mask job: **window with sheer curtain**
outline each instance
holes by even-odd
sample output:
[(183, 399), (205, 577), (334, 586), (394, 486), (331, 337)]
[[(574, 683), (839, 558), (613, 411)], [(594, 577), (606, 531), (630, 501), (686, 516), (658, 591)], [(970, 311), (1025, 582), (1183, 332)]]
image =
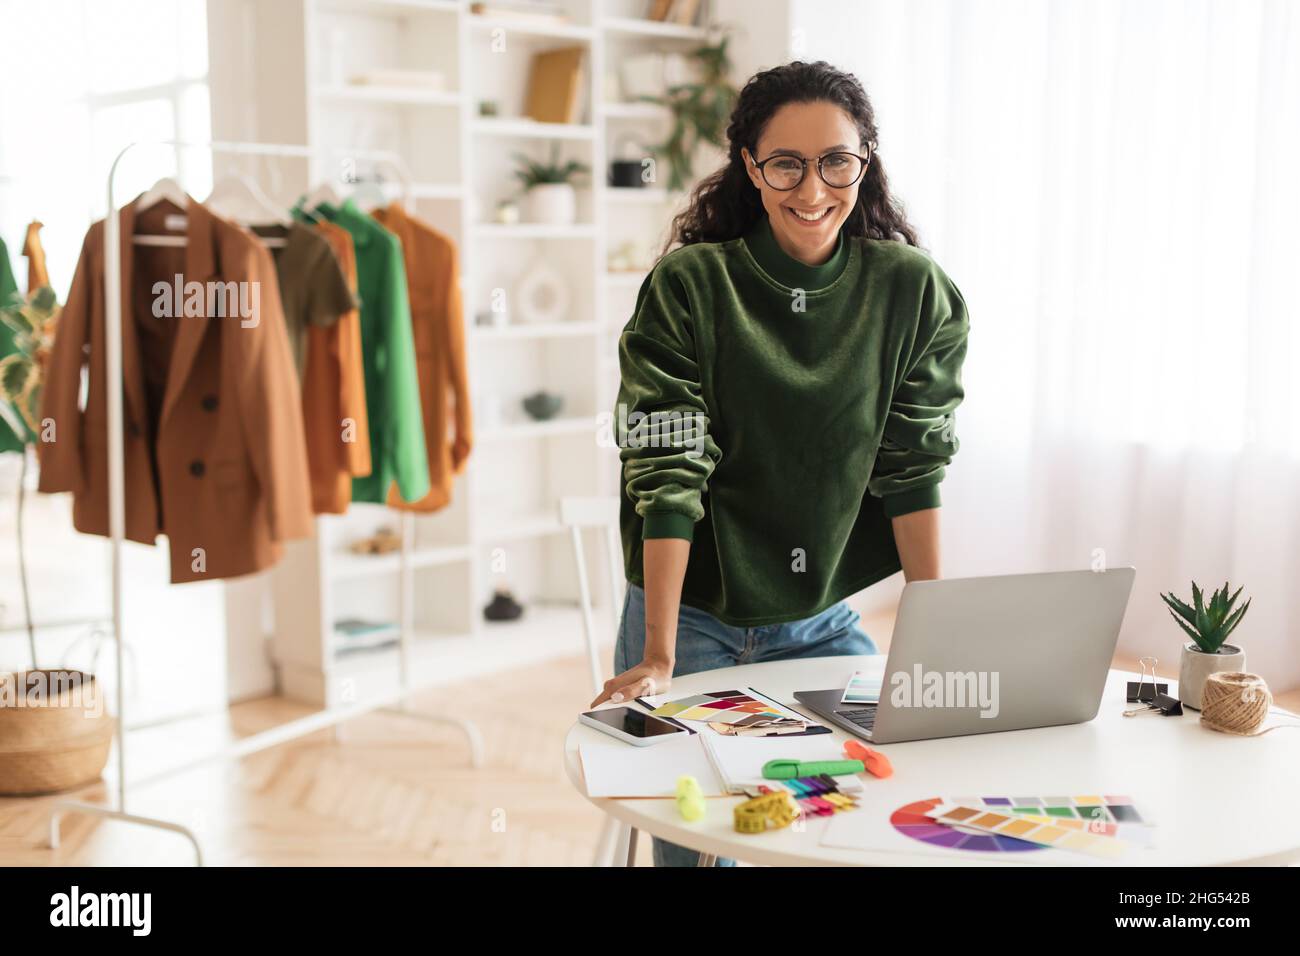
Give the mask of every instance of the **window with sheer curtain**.
[[(6, 81), (0, 84), (0, 231), (16, 258), (27, 222), (42, 220), (51, 278), (60, 294), (68, 288), (86, 227), (106, 212), (106, 179), (114, 155), (132, 140), (210, 139), (206, 2), (197, 0), (0, 0), (0, 24), (4, 24)], [(203, 196), (212, 179), (210, 157), (199, 151), (154, 150), (129, 157), (119, 177), (118, 195), (128, 198), (163, 176), (178, 175)]]
[(1300, 252), (1300, 4), (1279, 0), (867, 0), (853, 4), (795, 0), (794, 45), (800, 58), (828, 60), (860, 77), (878, 110), (880, 159), (928, 250), (961, 287), (972, 312), (965, 403), (956, 416), (961, 448), (944, 485), (945, 571), (961, 575), (1133, 563), (1139, 572), (1121, 646), (1177, 666), (1180, 638), (1156, 592), (1232, 579), (1257, 597), (1240, 631), (1250, 665), (1277, 686), (1300, 684), (1300, 414), (1295, 413), (1300, 321), (1293, 280)]
[[(19, 255), (27, 223), (39, 219), (52, 283), (61, 297), (68, 291), (87, 227), (107, 212), (106, 179), (114, 155), (132, 140), (210, 139), (206, 6), (203, 0), (0, 0), (0, 36), (3, 40), (4, 79), (0, 84), (0, 229), (21, 287), (27, 272)], [(196, 591), (166, 589), (165, 550), (140, 547), (126, 551), (127, 618), (141, 686), (169, 686), (179, 680), (187, 689), (186, 707), (225, 704), (224, 686), (216, 680), (193, 681), (193, 674), (225, 674), (221, 585), (199, 585)], [(25, 507), (30, 595), (43, 661), (88, 662), (99, 650), (100, 632), (89, 629), (108, 618), (110, 604), (104, 539), (73, 532), (68, 496), (28, 495)], [(28, 666), (15, 542), (15, 496), (20, 466), (18, 454), (0, 455), (0, 670)], [(169, 148), (134, 153), (121, 169), (117, 194), (123, 203), (164, 175), (177, 175), (200, 196), (212, 181), (208, 154), (191, 149), (179, 157)], [(186, 655), (169, 654), (173, 635), (154, 626), (158, 620), (189, 621)], [(143, 702), (146, 709), (176, 706), (166, 695)]]

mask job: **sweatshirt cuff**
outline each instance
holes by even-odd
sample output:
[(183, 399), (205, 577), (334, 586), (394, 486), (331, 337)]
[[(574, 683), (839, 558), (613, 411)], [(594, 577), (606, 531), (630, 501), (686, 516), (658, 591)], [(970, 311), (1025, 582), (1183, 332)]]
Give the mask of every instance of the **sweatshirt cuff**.
[(689, 541), (693, 540), (694, 521), (687, 515), (676, 512), (654, 512), (643, 515), (643, 539), (680, 538)]
[(882, 497), (883, 510), (887, 517), (894, 518), (916, 511), (938, 508), (941, 504), (938, 483), (914, 489), (886, 495)]

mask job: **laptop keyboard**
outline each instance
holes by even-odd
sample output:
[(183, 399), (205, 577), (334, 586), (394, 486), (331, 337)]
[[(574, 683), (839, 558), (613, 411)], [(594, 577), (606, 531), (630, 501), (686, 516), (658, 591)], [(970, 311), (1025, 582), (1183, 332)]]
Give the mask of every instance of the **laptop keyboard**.
[(837, 717), (847, 720), (863, 730), (869, 730), (873, 728), (877, 710), (875, 706), (852, 710), (834, 711)]

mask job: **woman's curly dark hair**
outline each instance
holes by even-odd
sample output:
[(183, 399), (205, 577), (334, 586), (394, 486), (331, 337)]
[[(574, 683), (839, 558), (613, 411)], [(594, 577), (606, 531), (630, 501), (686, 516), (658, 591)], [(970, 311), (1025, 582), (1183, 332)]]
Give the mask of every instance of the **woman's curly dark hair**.
[[(794, 61), (753, 75), (740, 92), (727, 129), (728, 162), (697, 185), (686, 208), (674, 217), (663, 254), (678, 244), (725, 241), (744, 235), (765, 213), (759, 193), (747, 175), (742, 147), (755, 154), (760, 136), (773, 115), (786, 103), (826, 101), (839, 107), (852, 119), (864, 143), (879, 141), (873, 108), (859, 79), (823, 61), (812, 62)], [(897, 240), (918, 246), (916, 229), (907, 221), (902, 205), (892, 197), (883, 165), (877, 153), (871, 160), (859, 188), (856, 204), (841, 228), (844, 235)]]

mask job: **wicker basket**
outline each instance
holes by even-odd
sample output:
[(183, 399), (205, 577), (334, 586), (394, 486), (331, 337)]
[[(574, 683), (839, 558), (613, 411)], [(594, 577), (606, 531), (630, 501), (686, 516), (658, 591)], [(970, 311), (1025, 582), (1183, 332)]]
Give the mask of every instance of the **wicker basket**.
[[(107, 762), (115, 724), (104, 708), (100, 687), (93, 675), (67, 670), (37, 670), (0, 674), (0, 794), (10, 796), (49, 793), (77, 787), (97, 780)], [(32, 690), (38, 686), (44, 692), (38, 696)]]

